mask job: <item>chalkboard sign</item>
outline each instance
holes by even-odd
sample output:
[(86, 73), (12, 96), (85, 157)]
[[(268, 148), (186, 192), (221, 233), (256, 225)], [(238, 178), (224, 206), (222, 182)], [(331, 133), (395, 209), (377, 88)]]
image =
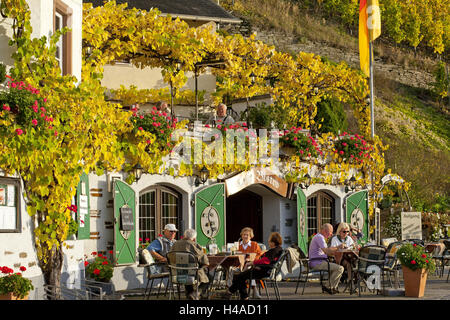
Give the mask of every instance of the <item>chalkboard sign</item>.
[(131, 207), (122, 207), (120, 209), (121, 223), (120, 230), (125, 231), (130, 231), (134, 230), (134, 221), (132, 209)]

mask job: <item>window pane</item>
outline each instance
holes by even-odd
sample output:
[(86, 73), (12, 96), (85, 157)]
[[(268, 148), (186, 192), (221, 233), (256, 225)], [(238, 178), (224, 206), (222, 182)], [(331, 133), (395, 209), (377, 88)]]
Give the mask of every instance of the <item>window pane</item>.
[(317, 201), (317, 197), (314, 197), (307, 200), (307, 225), (308, 237), (309, 237), (318, 231), (317, 228), (317, 204), (316, 206)]
[(327, 223), (333, 224), (332, 223), (332, 202), (328, 199), (324, 197), (321, 197), (322, 201), (321, 206), (322, 204), (322, 213), (321, 211), (322, 224)]
[(153, 241), (156, 237), (156, 228), (155, 224), (156, 218), (156, 191), (153, 190), (141, 195), (139, 198), (139, 214), (140, 212), (139, 219), (139, 238), (143, 238), (142, 239), (144, 243), (146, 238), (151, 239), (148, 241)]
[(176, 225), (177, 227), (178, 223), (178, 208), (177, 206), (178, 198), (172, 194), (167, 192), (162, 191), (162, 195), (161, 212), (162, 216), (161, 217), (161, 225), (163, 226), (166, 224), (171, 223)]

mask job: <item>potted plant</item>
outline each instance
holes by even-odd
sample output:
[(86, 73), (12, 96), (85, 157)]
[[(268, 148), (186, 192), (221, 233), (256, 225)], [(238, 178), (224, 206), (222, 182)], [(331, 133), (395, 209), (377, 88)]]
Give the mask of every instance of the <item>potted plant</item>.
[[(110, 260), (105, 256), (100, 253), (92, 252), (91, 254), (94, 258), (90, 261), (85, 260), (85, 272), (86, 278), (91, 280), (96, 281), (95, 286), (101, 287), (103, 291), (107, 294), (112, 294), (114, 290), (113, 291), (113, 286), (110, 281), (113, 275), (114, 268)], [(108, 251), (112, 255), (113, 251)]]
[[(0, 278), (0, 300), (27, 300), (29, 292), (34, 289), (33, 285), (31, 280), (24, 278), (20, 272), (14, 273), (14, 270), (6, 266), (2, 266), (0, 270), (3, 275)], [(20, 266), (19, 270), (25, 273), (26, 269), (24, 266)]]
[(435, 261), (425, 252), (424, 247), (415, 244), (407, 243), (397, 250), (397, 256), (402, 266), (403, 278), (404, 278), (405, 296), (412, 297), (422, 297), (424, 294), (428, 272), (434, 272), (435, 268)]
[(139, 264), (145, 264), (145, 262), (142, 256), (142, 250), (146, 249), (149, 246), (150, 242), (149, 243), (150, 239), (149, 238), (145, 238), (145, 243), (142, 238), (139, 238), (138, 254), (139, 258)]
[(289, 155), (297, 155), (303, 159), (313, 157), (311, 158), (317, 157), (319, 152), (322, 156), (322, 152), (319, 148), (317, 143), (314, 138), (305, 134), (301, 128), (292, 127), (290, 130), (285, 130), (280, 138), (280, 143), (283, 149), (282, 150)]

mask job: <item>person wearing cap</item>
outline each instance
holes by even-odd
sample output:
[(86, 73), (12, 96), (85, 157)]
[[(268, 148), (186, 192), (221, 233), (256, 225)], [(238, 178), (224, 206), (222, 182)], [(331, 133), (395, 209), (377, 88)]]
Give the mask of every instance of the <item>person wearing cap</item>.
[(166, 224), (163, 231), (163, 235), (158, 237), (152, 242), (150, 244), (147, 249), (155, 260), (157, 262), (162, 262), (167, 263), (167, 259), (166, 256), (172, 247), (176, 240), (175, 239), (176, 233), (178, 230), (174, 224)]

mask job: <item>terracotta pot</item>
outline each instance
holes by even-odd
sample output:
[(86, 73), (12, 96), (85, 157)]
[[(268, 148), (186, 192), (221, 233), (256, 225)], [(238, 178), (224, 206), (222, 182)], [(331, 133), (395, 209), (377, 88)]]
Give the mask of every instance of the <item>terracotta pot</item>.
[(23, 298), (19, 298), (16, 296), (11, 292), (9, 292), (9, 293), (1, 295), (0, 296), (0, 300), (28, 300), (28, 294)]
[(427, 269), (422, 269), (412, 270), (407, 267), (402, 266), (403, 275), (405, 291), (405, 296), (410, 297), (423, 297), (425, 289), (427, 278)]

